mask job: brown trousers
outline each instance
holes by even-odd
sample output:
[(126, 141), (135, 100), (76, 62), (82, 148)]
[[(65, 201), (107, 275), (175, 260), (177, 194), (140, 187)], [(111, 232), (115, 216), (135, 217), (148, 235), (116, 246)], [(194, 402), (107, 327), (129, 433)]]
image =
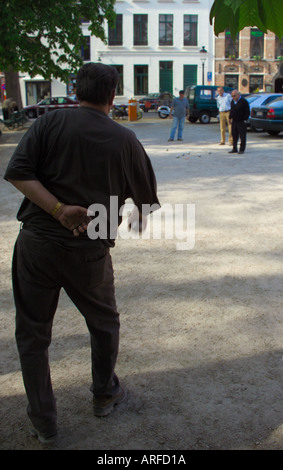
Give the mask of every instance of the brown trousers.
[(71, 249), (45, 239), (28, 230), (22, 229), (15, 244), (13, 260), (13, 286), (16, 311), (16, 338), (21, 364), (24, 383), (28, 399), (28, 415), (36, 429), (41, 432), (52, 432), (56, 427), (57, 410), (51, 382), (48, 355), (48, 348), (51, 342), (52, 325), (59, 297), (60, 289), (64, 288), (67, 294), (85, 318), (91, 339), (92, 375), (93, 381), (91, 391), (96, 395), (112, 395), (120, 385), (114, 370), (118, 353), (119, 337), (119, 315), (116, 308), (112, 262), (109, 252), (109, 248)]
[(229, 111), (225, 112), (221, 112), (219, 113), (220, 125), (221, 143), (225, 143), (226, 133), (226, 124), (228, 129), (229, 135), (229, 142), (231, 145), (233, 141), (232, 134), (232, 128), (230, 123), (229, 125), (229, 116), (230, 112)]

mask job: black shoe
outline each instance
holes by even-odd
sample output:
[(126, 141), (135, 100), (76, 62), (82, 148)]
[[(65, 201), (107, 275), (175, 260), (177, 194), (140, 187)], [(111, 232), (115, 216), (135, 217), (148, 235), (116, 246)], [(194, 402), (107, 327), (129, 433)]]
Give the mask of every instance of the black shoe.
[(40, 432), (36, 429), (35, 428), (31, 428), (30, 430), (30, 434), (34, 437), (38, 439), (42, 444), (53, 444), (57, 437), (57, 431), (55, 430), (50, 432), (46, 432), (44, 433)]
[(97, 416), (101, 417), (109, 415), (113, 409), (115, 405), (119, 404), (120, 403), (126, 398), (127, 392), (126, 388), (121, 382), (118, 390), (115, 395), (111, 396), (94, 396), (93, 399), (93, 411), (95, 416)]
[(244, 151), (241, 150), (237, 153), (240, 154), (244, 154)]
[(232, 149), (232, 150), (227, 153), (238, 153), (237, 150)]
[(174, 141), (174, 139), (169, 138), (168, 141)]

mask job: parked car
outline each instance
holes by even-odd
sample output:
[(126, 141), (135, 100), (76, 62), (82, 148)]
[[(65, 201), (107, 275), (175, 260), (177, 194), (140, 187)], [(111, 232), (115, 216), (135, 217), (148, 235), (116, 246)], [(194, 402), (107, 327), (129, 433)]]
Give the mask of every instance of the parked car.
[(34, 105), (25, 106), (24, 110), (26, 114), (29, 118), (35, 118), (47, 112), (56, 109), (73, 107), (75, 108), (79, 106), (79, 102), (74, 99), (67, 97), (55, 97), (53, 98), (47, 98), (42, 100)]
[[(248, 102), (250, 107), (250, 112), (253, 107), (265, 106), (267, 105), (279, 97), (283, 96), (283, 94), (275, 93), (257, 93), (255, 94), (251, 94), (245, 97)], [(251, 130), (258, 132), (262, 132), (262, 129), (258, 128), (252, 128), (250, 120), (251, 116), (250, 116), (247, 122), (247, 127), (251, 127), (251, 128)]]
[[(199, 85), (194, 85), (185, 89), (185, 95), (188, 100), (190, 109), (189, 114), (189, 122), (195, 122), (199, 119), (202, 124), (209, 124), (211, 117), (217, 117), (218, 113), (218, 109), (216, 100), (217, 92), (217, 86)], [(232, 92), (233, 88), (229, 87), (223, 87), (225, 92)]]
[(146, 112), (147, 112), (152, 109), (157, 110), (159, 106), (165, 105), (171, 107), (172, 103), (175, 98), (175, 96), (171, 93), (167, 92), (163, 92), (161, 93), (151, 93), (149, 94), (145, 97), (139, 100), (139, 104), (142, 109)]
[(251, 127), (256, 128), (260, 128), (267, 132), (271, 135), (276, 135), (283, 131), (283, 95), (273, 101), (269, 104), (267, 106), (253, 107), (251, 113)]

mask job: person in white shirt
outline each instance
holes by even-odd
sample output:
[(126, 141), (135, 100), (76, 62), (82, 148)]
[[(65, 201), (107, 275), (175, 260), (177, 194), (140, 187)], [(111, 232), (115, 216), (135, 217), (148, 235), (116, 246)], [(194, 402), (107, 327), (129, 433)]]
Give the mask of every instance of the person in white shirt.
[(225, 93), (223, 87), (218, 87), (217, 89), (218, 95), (216, 99), (219, 112), (220, 124), (221, 141), (219, 145), (224, 145), (225, 143), (226, 124), (227, 124), (229, 133), (229, 144), (231, 145), (233, 144), (232, 131), (232, 127), (230, 123), (229, 122), (229, 115), (231, 107), (231, 101), (232, 99), (230, 94), (229, 93)]

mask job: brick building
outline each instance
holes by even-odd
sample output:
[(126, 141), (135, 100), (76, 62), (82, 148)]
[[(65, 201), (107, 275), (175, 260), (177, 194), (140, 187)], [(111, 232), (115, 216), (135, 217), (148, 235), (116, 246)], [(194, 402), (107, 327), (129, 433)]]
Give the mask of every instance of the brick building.
[(283, 40), (279, 40), (274, 33), (269, 32), (265, 34), (256, 28), (247, 27), (243, 29), (237, 36), (233, 42), (229, 31), (220, 34), (215, 39), (215, 84), (230, 86), (239, 90), (243, 93), (248, 93), (261, 90), (283, 92)]

